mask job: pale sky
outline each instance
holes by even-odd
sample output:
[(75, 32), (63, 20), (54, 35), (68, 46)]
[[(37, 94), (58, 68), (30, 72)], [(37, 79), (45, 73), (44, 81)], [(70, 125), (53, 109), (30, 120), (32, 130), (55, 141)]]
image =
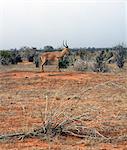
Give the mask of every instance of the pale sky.
[(54, 48), (61, 47), (63, 40), (67, 40), (68, 44), (71, 48), (76, 47), (110, 47), (114, 46), (123, 42), (126, 44), (127, 40), (127, 0), (0, 0), (0, 49), (19, 48), (23, 46), (28, 46), (32, 47), (42, 48), (46, 45), (52, 45)]

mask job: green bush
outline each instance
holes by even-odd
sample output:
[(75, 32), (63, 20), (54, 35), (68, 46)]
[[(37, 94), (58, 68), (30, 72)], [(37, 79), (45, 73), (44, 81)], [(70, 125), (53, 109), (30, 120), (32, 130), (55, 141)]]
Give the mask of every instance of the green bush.
[(2, 65), (8, 65), (10, 63), (11, 53), (8, 51), (4, 51), (4, 50), (0, 52), (0, 61)]
[(16, 64), (19, 62), (22, 62), (22, 57), (21, 59), (20, 53), (19, 55), (17, 51), (6, 51), (2, 50), (4, 51), (0, 51), (0, 63), (3, 65)]
[(59, 68), (67, 68), (69, 66), (69, 62), (68, 57), (64, 57), (64, 58), (59, 60)]
[(1, 58), (10, 58), (11, 57), (11, 53), (8, 51), (3, 51), (5, 50), (1, 51), (0, 50), (0, 54)]

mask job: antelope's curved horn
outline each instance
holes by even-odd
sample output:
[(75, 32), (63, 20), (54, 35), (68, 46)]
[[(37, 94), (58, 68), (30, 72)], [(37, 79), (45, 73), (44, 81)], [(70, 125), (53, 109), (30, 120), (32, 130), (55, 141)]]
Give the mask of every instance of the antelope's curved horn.
[(66, 43), (66, 48), (68, 48), (67, 41), (66, 41), (65, 45)]
[(65, 44), (66, 44), (66, 47), (68, 47), (67, 42), (67, 40)]
[(64, 45), (64, 40), (63, 42), (63, 46), (66, 47), (65, 43)]

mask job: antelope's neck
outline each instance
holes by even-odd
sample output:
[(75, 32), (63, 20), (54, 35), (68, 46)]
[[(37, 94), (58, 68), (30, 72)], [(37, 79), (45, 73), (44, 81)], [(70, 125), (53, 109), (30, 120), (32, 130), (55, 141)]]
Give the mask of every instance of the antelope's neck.
[(67, 50), (65, 48), (63, 51), (62, 49), (61, 56), (62, 58), (67, 52)]

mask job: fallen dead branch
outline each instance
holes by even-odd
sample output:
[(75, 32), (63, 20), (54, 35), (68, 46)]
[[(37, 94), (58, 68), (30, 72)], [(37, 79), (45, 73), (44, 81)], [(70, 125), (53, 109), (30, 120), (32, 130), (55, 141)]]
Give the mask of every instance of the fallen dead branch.
[(2, 135), (0, 136), (0, 140), (4, 140), (15, 137), (17, 138), (25, 135), (25, 133), (13, 133), (15, 134), (10, 134)]
[[(39, 128), (32, 131), (33, 132), (24, 133), (20, 133), (10, 134), (2, 135), (0, 136), (0, 140), (6, 140), (13, 139), (24, 140), (26, 138), (38, 138), (45, 139), (50, 138), (50, 139), (54, 137), (59, 135), (60, 136), (76, 136), (74, 137), (89, 139), (102, 142), (108, 143), (112, 143), (124, 141), (127, 141), (127, 135), (125, 135), (117, 137), (106, 137), (99, 132), (95, 129), (90, 129), (86, 127), (79, 125), (67, 126), (67, 127), (59, 125), (56, 127), (54, 127), (54, 125), (48, 122), (45, 126)], [(73, 121), (71, 120), (69, 121), (64, 121), (68, 124), (63, 124), (66, 125), (70, 125), (69, 122)], [(80, 117), (75, 117), (78, 118)], [(44, 129), (45, 127), (45, 131)]]
[(83, 121), (85, 120), (86, 116), (86, 114), (83, 114), (76, 116), (67, 113), (67, 105), (70, 107), (71, 105), (69, 106), (68, 101), (66, 106), (64, 101), (64, 104), (60, 103), (60, 107), (57, 109), (52, 109), (54, 108), (50, 105), (53, 103), (48, 103), (48, 97), (46, 97), (45, 112), (44, 119), (41, 120), (45, 120), (44, 121), (41, 127), (33, 130), (33, 131), (25, 133), (18, 133), (2, 135), (0, 137), (0, 141), (4, 140), (15, 139), (22, 140), (26, 138), (34, 138), (49, 139), (47, 140), (51, 139), (56, 136), (74, 136), (80, 138), (90, 139), (97, 140), (101, 142), (109, 142), (109, 143), (113, 142), (117, 142), (123, 140), (127, 141), (127, 136), (112, 137), (108, 137), (104, 135), (96, 129), (92, 128), (89, 128), (85, 126)]

